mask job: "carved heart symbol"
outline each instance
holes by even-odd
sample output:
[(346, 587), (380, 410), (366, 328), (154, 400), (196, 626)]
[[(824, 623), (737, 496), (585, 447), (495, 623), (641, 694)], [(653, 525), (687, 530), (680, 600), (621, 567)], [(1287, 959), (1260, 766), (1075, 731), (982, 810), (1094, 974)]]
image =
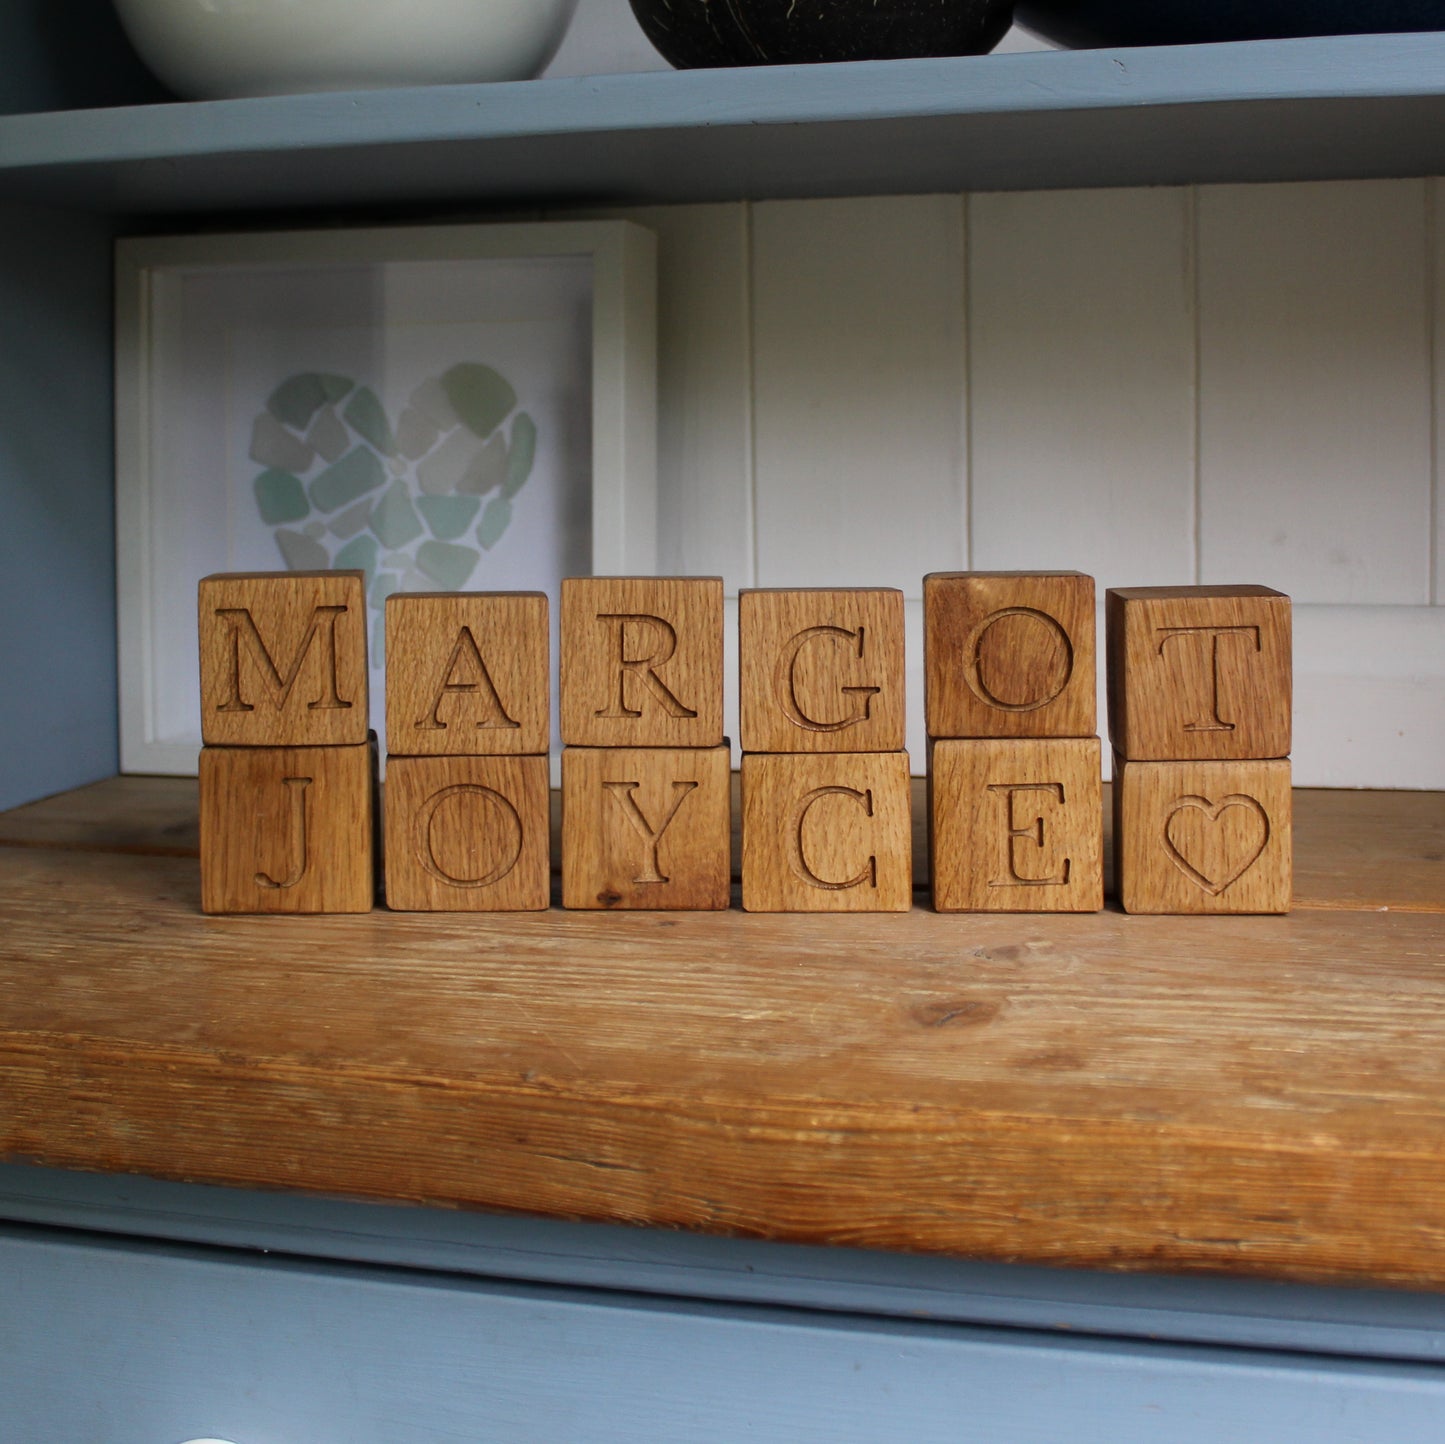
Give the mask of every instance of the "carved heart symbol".
[(1271, 835), (1268, 815), (1256, 798), (1243, 794), (1232, 794), (1216, 802), (1194, 794), (1178, 799), (1165, 821), (1164, 846), (1171, 860), (1190, 880), (1212, 896), (1220, 895), (1251, 868), (1263, 852)]

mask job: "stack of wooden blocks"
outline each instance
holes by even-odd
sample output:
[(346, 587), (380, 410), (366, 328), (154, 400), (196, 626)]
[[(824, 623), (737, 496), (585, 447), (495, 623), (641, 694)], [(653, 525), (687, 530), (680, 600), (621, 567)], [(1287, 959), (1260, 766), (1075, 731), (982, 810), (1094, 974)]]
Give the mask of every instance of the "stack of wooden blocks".
[(1110, 731), (1115, 757), (1114, 787), (1116, 888), (1125, 911), (1146, 913), (1284, 913), (1292, 900), (1291, 778), (1292, 654), (1290, 598), (1263, 586), (1112, 589), (1107, 595)]
[(550, 905), (550, 664), (548, 598), (539, 592), (485, 594), (396, 594), (386, 602), (386, 727), (388, 754), (385, 811), (385, 872), (387, 905), (398, 910), (487, 911), (542, 910)]
[(561, 706), (563, 810), (562, 901), (567, 908), (722, 910), (730, 906), (730, 748), (723, 734), (723, 584), (721, 578), (575, 578), (562, 581)]
[(198, 588), (203, 749), (200, 758), (202, 907), (208, 913), (337, 913), (369, 911), (375, 895), (375, 744), (368, 725), (367, 625), (362, 573), (337, 571), (270, 576), (220, 575), (204, 579)]
[(902, 592), (889, 589), (744, 590), (739, 597), (740, 733), (742, 752), (742, 903), (748, 911), (907, 911), (912, 905), (911, 796), (905, 737), (904, 609)]
[(1094, 579), (1076, 572), (935, 573), (924, 578), (925, 640), (925, 708), (929, 747), (931, 878), (934, 907), (940, 911), (1061, 912), (1096, 911), (1103, 907), (1101, 747), (1097, 732)]

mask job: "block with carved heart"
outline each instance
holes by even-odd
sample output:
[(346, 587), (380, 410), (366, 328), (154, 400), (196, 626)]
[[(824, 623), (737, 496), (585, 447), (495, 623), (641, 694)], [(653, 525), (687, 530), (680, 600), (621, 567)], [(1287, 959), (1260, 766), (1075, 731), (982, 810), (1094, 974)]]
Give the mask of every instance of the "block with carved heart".
[(549, 761), (546, 756), (392, 757), (388, 759), (385, 805), (385, 866), (387, 906), (404, 911), (518, 911), (547, 909), (550, 901)]
[(726, 910), (730, 903), (730, 838), (731, 804), (730, 747), (726, 743), (710, 748), (563, 748), (562, 898), (564, 907), (578, 909)]
[(885, 753), (744, 754), (742, 762), (742, 899), (745, 910), (760, 912), (871, 912), (908, 911), (912, 904), (911, 790), (907, 752)]
[(1291, 772), (1289, 760), (1173, 762), (1135, 762), (1116, 758), (1114, 785), (1115, 876), (1121, 905), (1129, 913), (1202, 914), (1287, 913), (1292, 903), (1292, 815)]
[(364, 575), (358, 571), (219, 574), (203, 578), (198, 589), (202, 741), (231, 747), (361, 745), (368, 739), (368, 676)]
[(199, 759), (201, 892), (203, 912), (222, 914), (306, 914), (367, 912), (374, 900), (375, 744), (370, 741), (358, 745), (293, 748), (204, 747)]
[(838, 752), (897, 751), (905, 746), (904, 600), (902, 591), (882, 588), (745, 589), (739, 596), (740, 741), (744, 752)]
[(1095, 579), (1079, 572), (976, 572), (930, 574), (924, 578), (926, 732), (932, 737), (1086, 737), (1096, 734)]
[(388, 752), (408, 756), (457, 755), (542, 755), (551, 745), (548, 597), (540, 592), (503, 593), (397, 593), (386, 602), (386, 719)]
[(560, 707), (562, 739), (565, 745), (617, 747), (716, 747), (723, 738), (723, 582), (717, 577), (580, 577), (563, 579), (561, 601)]
[(1291, 747), (1292, 663), (1290, 598), (1277, 591), (1256, 585), (1111, 589), (1106, 596), (1109, 726), (1114, 751), (1131, 760), (1213, 760), (1287, 757)]
[(1103, 906), (1103, 872), (1101, 746), (1098, 739), (941, 739), (931, 742), (929, 771), (930, 855), (933, 902), (937, 911), (1044, 912), (1099, 911)]

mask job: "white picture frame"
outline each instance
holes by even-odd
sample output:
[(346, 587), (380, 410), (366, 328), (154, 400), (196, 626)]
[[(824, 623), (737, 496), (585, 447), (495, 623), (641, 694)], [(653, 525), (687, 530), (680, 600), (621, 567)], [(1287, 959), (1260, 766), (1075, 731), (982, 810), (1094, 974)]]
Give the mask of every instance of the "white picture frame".
[[(656, 260), (653, 233), (627, 221), (590, 221), (301, 231), (127, 238), (116, 246), (116, 469), (121, 772), (195, 775), (200, 741), (195, 655), (195, 584), (205, 573), (352, 564), (366, 555), (374, 624), (384, 590), (453, 590), (470, 552), (478, 556), (465, 590), (546, 589), (555, 599), (559, 571), (649, 575), (657, 569)], [(373, 670), (372, 727), (381, 732), (379, 669)], [(383, 501), (403, 526), (378, 526)]]

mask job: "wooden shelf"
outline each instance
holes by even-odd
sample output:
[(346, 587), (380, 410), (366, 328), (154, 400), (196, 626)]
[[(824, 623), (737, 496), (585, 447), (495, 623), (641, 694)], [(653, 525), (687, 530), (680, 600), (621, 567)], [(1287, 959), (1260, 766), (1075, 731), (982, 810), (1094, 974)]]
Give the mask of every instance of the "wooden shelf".
[(1297, 820), (1300, 908), (1286, 919), (940, 917), (925, 910), (875, 919), (731, 914), (391, 915), (305, 920), (200, 916), (191, 783), (123, 779), (0, 816), (0, 1159), (75, 1168), (1012, 1261), (1438, 1286), (1445, 1283), (1445, 804), (1440, 794), (1299, 794)]
[(1014, 54), (956, 59), (606, 76), (484, 85), (0, 116), (0, 194), (117, 213), (434, 204), (629, 204), (798, 196), (1424, 175), (1445, 171), (1445, 34), (1335, 37), (1222, 45)]

